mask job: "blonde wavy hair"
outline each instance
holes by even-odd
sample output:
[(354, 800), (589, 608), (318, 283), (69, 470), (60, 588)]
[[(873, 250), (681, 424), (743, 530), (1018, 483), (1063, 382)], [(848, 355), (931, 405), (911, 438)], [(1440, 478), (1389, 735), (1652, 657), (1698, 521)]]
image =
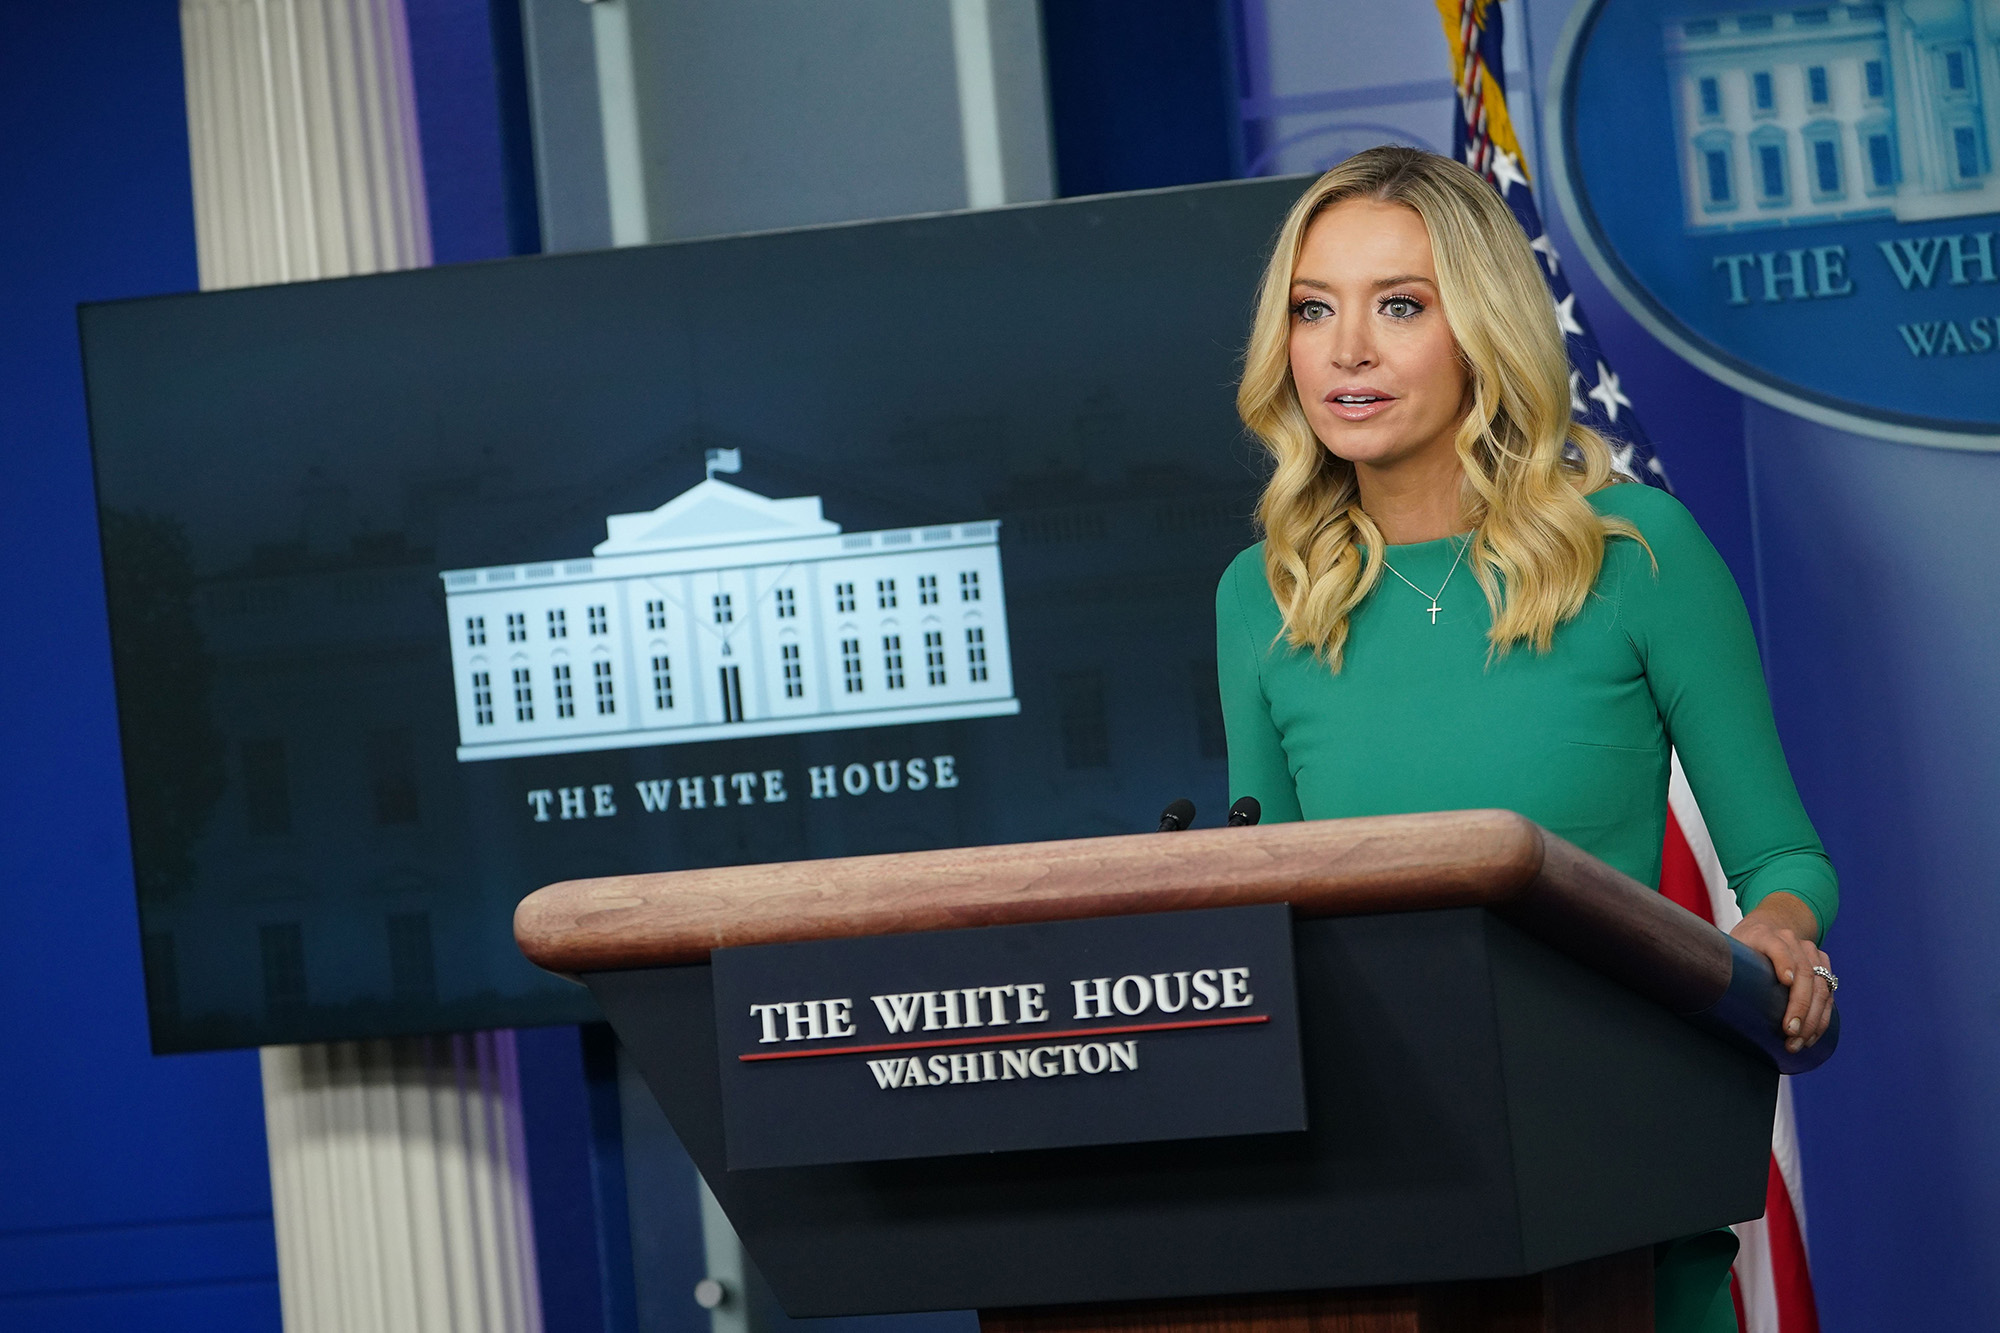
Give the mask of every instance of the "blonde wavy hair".
[(1583, 497), (1618, 478), (1606, 440), (1572, 418), (1568, 356), (1546, 285), (1523, 232), (1495, 189), (1465, 166), (1429, 152), (1386, 146), (1363, 151), (1323, 174), (1296, 203), (1283, 223), (1262, 281), (1237, 399), (1239, 417), (1265, 446), (1275, 465), (1256, 511), (1265, 542), (1265, 572), (1283, 620), (1282, 637), (1339, 670), (1352, 612), (1382, 578), (1384, 540), (1361, 505), (1355, 470), (1316, 438), (1300, 403), (1289, 362), (1292, 277), (1309, 226), (1325, 209), (1354, 198), (1402, 205), (1418, 213), (1431, 240), (1442, 310), (1468, 372), (1472, 405), (1453, 441), (1463, 469), (1462, 518), (1473, 534), (1465, 557), (1491, 608), (1490, 650), (1500, 655), (1519, 642), (1547, 652), (1557, 627), (1580, 611), (1600, 572), (1607, 538), (1644, 539), (1625, 519), (1601, 517)]

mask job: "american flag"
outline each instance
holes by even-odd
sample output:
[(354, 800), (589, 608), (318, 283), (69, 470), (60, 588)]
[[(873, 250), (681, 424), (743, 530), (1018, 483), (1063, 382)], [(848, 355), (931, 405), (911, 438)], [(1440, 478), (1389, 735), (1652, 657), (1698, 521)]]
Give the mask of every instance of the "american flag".
[[(1817, 1333), (1818, 1325), (1806, 1245), (1801, 1166), (1789, 1077), (1781, 1077), (1767, 1185), (1765, 1216), (1734, 1227), (1741, 1247), (1732, 1271), (1732, 1293), (1743, 1333)], [(1726, 931), (1742, 918), (1678, 759), (1674, 760), (1660, 889), (1666, 897)]]
[(1491, 182), (1504, 198), (1529, 239), (1550, 289), (1559, 324), (1566, 335), (1571, 364), (1570, 395), (1574, 415), (1610, 439), (1617, 468), (1627, 475), (1671, 491), (1671, 485), (1617, 375), (1608, 364), (1562, 269), (1562, 259), (1545, 231), (1505, 99), (1502, 8), (1496, 0), (1437, 0), (1452, 55), (1457, 94), (1453, 141), (1454, 154)]
[[(1451, 50), (1457, 99), (1453, 152), (1500, 190), (1539, 258), (1570, 353), (1571, 406), (1577, 417), (1611, 439), (1618, 469), (1640, 480), (1671, 491), (1669, 480), (1615, 372), (1608, 365), (1562, 270), (1561, 261), (1543, 226), (1505, 100), (1503, 18), (1499, 0), (1436, 0)], [(1732, 1271), (1732, 1294), (1743, 1333), (1817, 1333), (1818, 1323), (1806, 1247), (1801, 1168), (1789, 1080), (1783, 1078), (1775, 1121), (1764, 1218), (1735, 1226), (1741, 1248)], [(1742, 919), (1692, 792), (1675, 757), (1670, 785), (1660, 888), (1666, 897), (1726, 931)]]

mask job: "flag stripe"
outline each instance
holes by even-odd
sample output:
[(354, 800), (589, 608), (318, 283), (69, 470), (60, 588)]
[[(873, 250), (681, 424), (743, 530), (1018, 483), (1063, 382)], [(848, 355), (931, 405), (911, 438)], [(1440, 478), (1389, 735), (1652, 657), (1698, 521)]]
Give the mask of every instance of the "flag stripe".
[[(1735, 1226), (1741, 1248), (1731, 1277), (1742, 1333), (1817, 1333), (1818, 1326), (1804, 1237), (1804, 1206), (1790, 1078), (1781, 1077), (1774, 1124), (1765, 1217)], [(1725, 929), (1731, 928), (1742, 919), (1677, 754), (1671, 767), (1668, 816), (1660, 885), (1663, 895)]]
[(1765, 1224), (1768, 1240), (1771, 1285), (1777, 1317), (1777, 1333), (1818, 1333), (1816, 1305), (1802, 1233), (1785, 1180), (1774, 1157), (1769, 1175)]

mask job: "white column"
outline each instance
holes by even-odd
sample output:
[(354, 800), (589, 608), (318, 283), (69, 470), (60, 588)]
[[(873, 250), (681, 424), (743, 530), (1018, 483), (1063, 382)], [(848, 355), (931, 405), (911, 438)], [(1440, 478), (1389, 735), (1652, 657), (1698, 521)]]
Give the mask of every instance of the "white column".
[(1049, 137), (1045, 70), (1042, 63), (1039, 0), (950, 0), (952, 37), (968, 208), (983, 208), (1054, 197), (1053, 165)]
[[(289, 1333), (539, 1333), (541, 1326), (513, 1033), (499, 1033), (267, 1048), (261, 1058), (284, 1324)], [(200, 279), (204, 290), (422, 267), (431, 255), (403, 0), (181, 0)]]
[(641, 245), (653, 239), (645, 194), (647, 188), (638, 71), (634, 51), (630, 0), (585, 0), (594, 6), (591, 13), (611, 235), (613, 246)]
[(952, 29), (968, 201), (969, 208), (992, 208), (1007, 202), (999, 102), (988, 0), (951, 0)]
[(269, 1048), (261, 1052), (284, 1322), (287, 1333), (389, 1333), (393, 1331), (478, 1330), (482, 1333), (537, 1333), (542, 1328), (520, 1117), (513, 1033), (495, 1033)]
[(181, 9), (201, 285), (209, 289), (329, 277), (423, 266), (431, 254), (402, 0), (182, 0)]

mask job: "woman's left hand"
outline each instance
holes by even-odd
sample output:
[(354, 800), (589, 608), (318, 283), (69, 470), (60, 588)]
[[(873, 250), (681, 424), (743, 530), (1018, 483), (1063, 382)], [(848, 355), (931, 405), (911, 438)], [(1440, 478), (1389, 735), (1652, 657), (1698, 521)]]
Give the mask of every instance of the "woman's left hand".
[(1826, 1031), (1833, 1012), (1833, 988), (1812, 969), (1822, 966), (1832, 971), (1828, 956), (1817, 947), (1817, 919), (1801, 898), (1780, 891), (1765, 898), (1731, 933), (1733, 937), (1770, 959), (1776, 978), (1792, 990), (1782, 1022), (1787, 1051), (1795, 1052), (1815, 1044)]

